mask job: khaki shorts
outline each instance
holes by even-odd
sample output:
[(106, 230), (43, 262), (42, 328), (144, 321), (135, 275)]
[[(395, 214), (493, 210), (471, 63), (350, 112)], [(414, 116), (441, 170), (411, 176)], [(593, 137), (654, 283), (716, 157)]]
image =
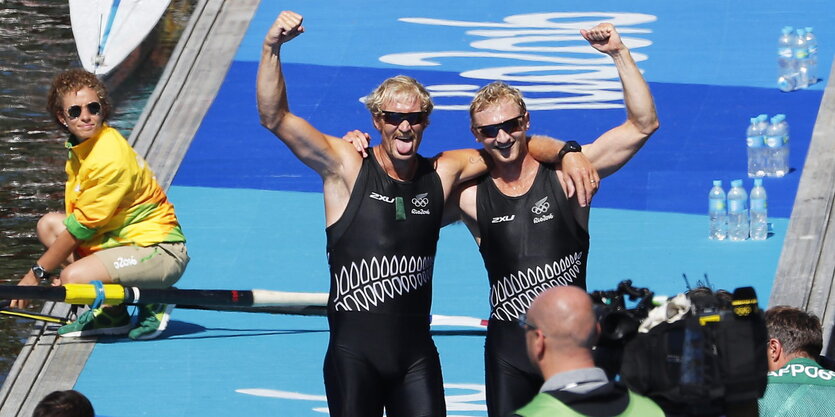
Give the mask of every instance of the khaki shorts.
[(102, 262), (112, 278), (113, 283), (144, 288), (160, 289), (170, 287), (176, 283), (184, 272), (189, 260), (185, 244), (181, 242), (175, 243), (162, 243), (148, 247), (132, 246), (124, 246), (102, 250), (92, 254)]

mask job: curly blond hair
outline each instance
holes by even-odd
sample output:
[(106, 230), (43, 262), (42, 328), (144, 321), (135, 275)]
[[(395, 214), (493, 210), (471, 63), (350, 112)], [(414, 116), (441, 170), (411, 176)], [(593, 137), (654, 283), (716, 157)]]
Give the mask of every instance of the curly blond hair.
[(68, 130), (57, 116), (64, 112), (63, 103), (63, 97), (67, 94), (76, 92), (86, 87), (92, 88), (95, 92), (101, 105), (101, 117), (103, 121), (107, 121), (111, 111), (111, 107), (107, 90), (102, 81), (97, 78), (94, 74), (82, 69), (70, 69), (60, 73), (54, 78), (48, 94), (47, 106), (47, 110), (59, 127), (67, 132)]
[(385, 80), (368, 95), (365, 100), (365, 104), (371, 113), (376, 116), (382, 114), (382, 105), (387, 101), (406, 96), (415, 96), (420, 100), (421, 106), (421, 111), (425, 112), (427, 116), (432, 112), (434, 105), (429, 93), (423, 85), (413, 78), (405, 75), (398, 75)]

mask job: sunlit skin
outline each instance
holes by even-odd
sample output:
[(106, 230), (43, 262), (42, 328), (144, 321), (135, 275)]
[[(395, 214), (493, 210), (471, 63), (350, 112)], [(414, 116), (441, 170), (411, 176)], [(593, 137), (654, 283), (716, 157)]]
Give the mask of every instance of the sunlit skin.
[[(530, 123), (528, 112), (523, 113), (517, 104), (510, 99), (504, 99), (495, 105), (491, 105), (481, 111), (475, 112), (473, 116), (473, 132), (477, 139), (491, 156), (496, 163), (496, 167), (500, 167), (505, 164), (512, 163), (521, 163), (521, 158), (527, 155), (527, 148), (526, 133)], [(523, 118), (521, 128), (510, 132), (501, 129), (495, 137), (486, 137), (479, 132), (477, 127), (501, 123), (521, 115)]]
[[(385, 152), (384, 156), (377, 152), (377, 157), (381, 159), (382, 166), (395, 165), (401, 168), (413, 168), (417, 162), (416, 157), (423, 133), (428, 123), (428, 119), (411, 126), (408, 121), (404, 120), (397, 126), (385, 122), (382, 115), (374, 115), (373, 120), (374, 125), (381, 133), (381, 141), (380, 148)], [(405, 113), (421, 112), (421, 103), (417, 97), (402, 96), (386, 101), (381, 107), (383, 111)]]
[(592, 301), (588, 294), (580, 288), (573, 286), (562, 286), (548, 289), (536, 297), (527, 313), (528, 324), (536, 327), (526, 329), (526, 346), (528, 356), (534, 366), (541, 371), (543, 377), (547, 379), (556, 374), (579, 369), (595, 367), (592, 350), (600, 332), (600, 328), (593, 310)]
[[(90, 114), (87, 107), (88, 104), (94, 102), (101, 102), (95, 91), (92, 88), (86, 87), (76, 92), (67, 94), (62, 97), (62, 104), (63, 111), (58, 114), (58, 118), (79, 141), (83, 141), (96, 135), (103, 127), (103, 121), (100, 113), (95, 115)], [(67, 114), (67, 109), (75, 105), (81, 106), (82, 109), (80, 117), (73, 119)]]

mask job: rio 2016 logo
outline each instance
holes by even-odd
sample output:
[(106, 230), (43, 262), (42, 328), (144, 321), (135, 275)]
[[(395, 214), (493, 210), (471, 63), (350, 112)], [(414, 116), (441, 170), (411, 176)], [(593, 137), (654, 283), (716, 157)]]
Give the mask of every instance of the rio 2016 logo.
[(130, 266), (137, 265), (138, 261), (133, 257), (128, 258), (118, 257), (113, 263), (115, 269), (119, 269)]

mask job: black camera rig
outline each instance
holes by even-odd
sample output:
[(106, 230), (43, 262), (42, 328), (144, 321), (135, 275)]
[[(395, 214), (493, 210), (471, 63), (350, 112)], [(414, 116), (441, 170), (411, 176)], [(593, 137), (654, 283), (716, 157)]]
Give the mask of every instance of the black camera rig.
[[(601, 334), (595, 353), (595, 362), (613, 378), (618, 378), (634, 391), (652, 398), (662, 407), (668, 416), (732, 416), (756, 413), (757, 400), (765, 391), (767, 369), (766, 352), (767, 334), (762, 312), (759, 308), (755, 291), (750, 287), (737, 288), (733, 293), (700, 288), (689, 291), (686, 295), (691, 305), (687, 313), (677, 320), (661, 322), (645, 332), (638, 331), (640, 325), (647, 317), (653, 306), (653, 293), (647, 289), (634, 287), (631, 281), (625, 280), (612, 291), (596, 291), (591, 293), (601, 327)], [(627, 307), (627, 299), (636, 303), (634, 307)]]

